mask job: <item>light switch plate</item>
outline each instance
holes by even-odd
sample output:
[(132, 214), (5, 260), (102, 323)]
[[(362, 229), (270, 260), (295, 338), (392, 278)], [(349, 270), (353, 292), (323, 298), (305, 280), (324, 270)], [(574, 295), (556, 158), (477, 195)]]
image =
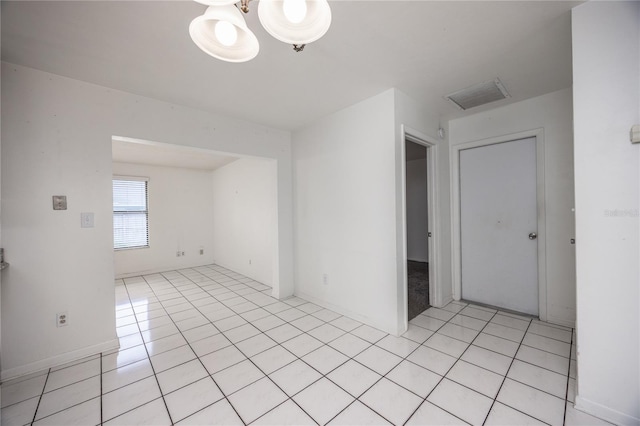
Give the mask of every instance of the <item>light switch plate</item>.
[(85, 212), (81, 213), (81, 227), (84, 228), (93, 228), (94, 226), (94, 213), (90, 212)]
[(67, 210), (67, 201), (66, 196), (60, 195), (55, 195), (52, 197), (53, 203), (53, 209), (56, 210)]

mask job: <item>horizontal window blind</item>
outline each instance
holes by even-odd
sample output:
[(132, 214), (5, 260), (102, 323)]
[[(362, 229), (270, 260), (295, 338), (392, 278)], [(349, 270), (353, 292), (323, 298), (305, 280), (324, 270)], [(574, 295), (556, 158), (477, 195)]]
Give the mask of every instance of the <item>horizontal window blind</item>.
[(113, 180), (113, 215), (114, 237), (114, 249), (119, 249), (140, 248), (149, 246), (148, 224), (147, 189), (148, 179), (142, 178), (133, 178), (115, 177)]

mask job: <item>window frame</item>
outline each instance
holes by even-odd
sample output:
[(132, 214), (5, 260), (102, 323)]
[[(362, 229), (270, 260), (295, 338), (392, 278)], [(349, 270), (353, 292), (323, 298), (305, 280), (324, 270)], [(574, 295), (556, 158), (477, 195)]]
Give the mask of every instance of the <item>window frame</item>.
[[(114, 238), (113, 239), (113, 247), (114, 251), (142, 249), (150, 248), (149, 217), (149, 177), (135, 176), (113, 175), (112, 178), (112, 211), (113, 223), (112, 230)], [(127, 215), (144, 214), (146, 223), (146, 245), (137, 245), (133, 246), (116, 247), (115, 228), (115, 215)], [(115, 181), (134, 182), (144, 182), (145, 197), (144, 198), (145, 201), (144, 210), (134, 210), (116, 211), (115, 208), (113, 186)]]

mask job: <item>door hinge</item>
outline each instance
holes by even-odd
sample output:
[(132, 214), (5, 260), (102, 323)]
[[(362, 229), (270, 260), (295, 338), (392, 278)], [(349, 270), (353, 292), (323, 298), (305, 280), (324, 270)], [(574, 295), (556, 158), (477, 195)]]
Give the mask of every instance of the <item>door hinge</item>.
[(4, 248), (0, 248), (0, 270), (3, 270), (9, 266), (9, 263), (6, 263), (4, 259)]

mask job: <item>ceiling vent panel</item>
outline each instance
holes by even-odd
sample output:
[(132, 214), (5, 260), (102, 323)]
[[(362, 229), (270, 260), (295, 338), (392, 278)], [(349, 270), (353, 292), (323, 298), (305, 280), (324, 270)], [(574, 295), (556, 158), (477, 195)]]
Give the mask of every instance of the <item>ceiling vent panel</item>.
[(465, 110), (500, 100), (510, 97), (508, 92), (498, 78), (494, 80), (484, 82), (453, 93), (444, 97), (460, 109)]

